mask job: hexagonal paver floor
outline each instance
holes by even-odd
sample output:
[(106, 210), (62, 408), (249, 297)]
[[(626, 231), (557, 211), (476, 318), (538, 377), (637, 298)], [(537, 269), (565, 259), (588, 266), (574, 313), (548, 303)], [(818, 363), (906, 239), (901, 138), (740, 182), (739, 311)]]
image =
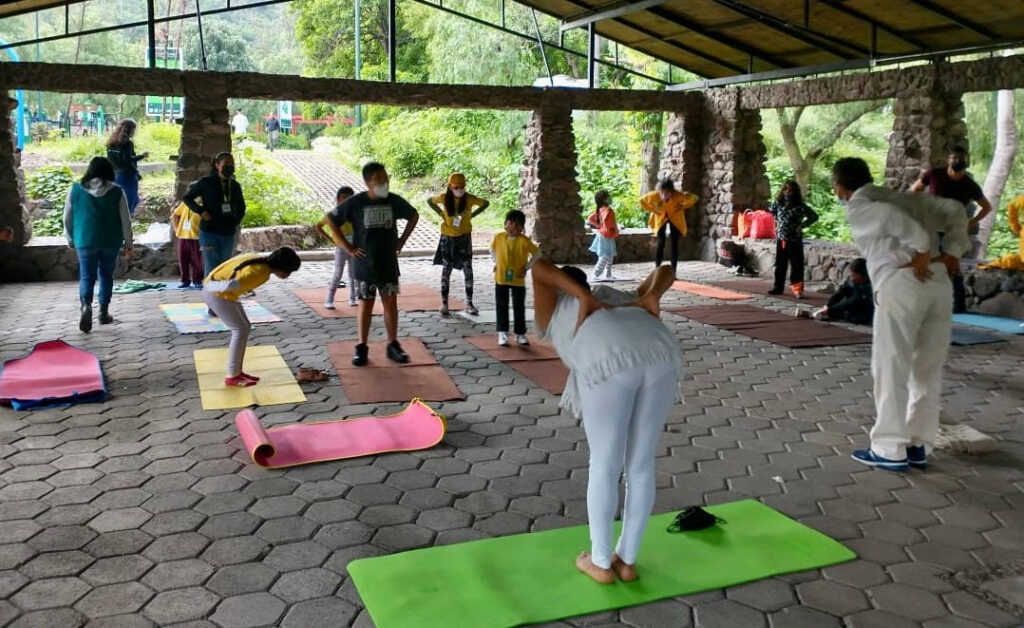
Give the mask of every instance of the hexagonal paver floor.
[[(493, 330), (430, 312), (401, 314), (401, 334), (421, 338), (465, 394), (465, 401), (434, 404), (449, 420), (445, 442), (433, 449), (268, 471), (248, 462), (232, 424), (235, 411), (202, 411), (191, 356), (195, 348), (224, 346), (224, 334), (177, 335), (156, 307), (197, 295), (173, 291), (116, 296), (112, 310), (118, 322), (82, 335), (75, 326), (77, 294), (75, 283), (0, 285), (0, 359), (17, 358), (39, 341), (60, 338), (98, 354), (111, 396), (105, 402), (29, 412), (0, 409), (0, 626), (114, 626), (187, 625), (308, 627), (372, 624), (345, 569), (355, 559), (415, 548), (585, 523), (587, 445), (579, 423), (559, 410), (558, 399), (462, 340), (462, 336)], [(939, 452), (927, 473), (894, 474), (866, 469), (848, 459), (851, 448), (863, 445), (873, 417), (868, 346), (790, 350), (673, 316), (664, 316), (687, 357), (686, 403), (673, 408), (659, 446), (657, 512), (753, 497), (847, 544), (860, 555), (859, 561), (563, 622), (562, 626), (1021, 626), (1020, 579), (1024, 569), (1024, 377), (1024, 338), (951, 350), (944, 381), (946, 412), (1000, 440), (998, 452), (976, 458)], [(326, 263), (308, 263), (287, 281), (274, 280), (257, 290), (258, 300), (285, 320), (253, 329), (252, 344), (275, 344), (291, 367), (331, 368), (324, 344), (355, 336), (354, 319), (321, 319), (289, 293), (295, 287), (325, 285), (331, 271)], [(350, 405), (335, 377), (323, 384), (304, 385), (307, 403), (257, 409), (266, 425), (395, 412), (401, 404)], [(437, 285), (439, 271), (424, 259), (403, 259), (403, 280)], [(681, 264), (679, 276), (694, 280), (727, 276), (711, 264)], [(487, 279), (478, 282), (476, 301), (483, 309), (494, 305)], [(791, 312), (791, 304), (758, 294), (751, 304)], [(638, 281), (651, 265), (619, 265), (616, 273)], [(677, 305), (715, 302), (671, 291), (665, 301)], [(479, 259), (476, 276), (487, 278), (487, 263)], [(461, 280), (456, 276), (452, 294), (462, 296)]]

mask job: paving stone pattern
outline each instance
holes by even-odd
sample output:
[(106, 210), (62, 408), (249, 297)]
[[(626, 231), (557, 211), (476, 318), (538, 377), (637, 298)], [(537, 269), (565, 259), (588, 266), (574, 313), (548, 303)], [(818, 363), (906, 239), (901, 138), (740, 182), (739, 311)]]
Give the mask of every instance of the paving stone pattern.
[[(76, 331), (76, 284), (67, 282), (0, 286), (0, 358), (23, 356), (37, 342), (59, 337), (99, 355), (111, 395), (104, 403), (28, 412), (0, 409), (0, 626), (368, 626), (372, 624), (345, 569), (350, 560), (408, 549), (585, 523), (587, 444), (579, 422), (559, 411), (558, 399), (461, 339), (486, 330), (459, 318), (442, 320), (433, 312), (401, 314), (401, 333), (422, 339), (466, 395), (465, 401), (435, 404), (450, 420), (445, 442), (433, 449), (269, 471), (255, 468), (240, 449), (231, 411), (202, 411), (191, 356), (195, 348), (225, 346), (225, 334), (177, 335), (156, 308), (195, 294), (176, 292), (117, 295), (111, 310), (118, 321), (86, 335)], [(953, 349), (945, 373), (945, 410), (1001, 440), (999, 452), (975, 458), (939, 453), (928, 473), (895, 474), (862, 468), (848, 458), (853, 446), (863, 446), (873, 417), (868, 346), (788, 350), (666, 314), (666, 318), (687, 356), (686, 403), (674, 407), (658, 446), (657, 512), (753, 497), (849, 545), (861, 558), (855, 562), (553, 624), (559, 626), (1019, 626), (1024, 619), (953, 585), (950, 574), (997, 567), (1024, 558), (1024, 429), (1022, 425), (1024, 337), (1000, 344)], [(354, 319), (320, 319), (288, 291), (295, 287), (326, 284), (330, 270), (327, 263), (308, 263), (288, 281), (274, 280), (257, 290), (258, 300), (285, 320), (253, 329), (251, 344), (275, 344), (291, 367), (330, 368), (324, 344), (355, 336)], [(336, 378), (304, 387), (307, 403), (257, 409), (265, 425), (395, 412), (401, 405), (349, 406)], [(403, 279), (436, 286), (439, 272), (424, 259), (403, 259)], [(680, 266), (680, 277), (692, 280), (726, 276), (717, 266), (693, 263)], [(710, 300), (671, 291), (666, 300), (675, 305), (709, 304)], [(792, 304), (759, 295), (754, 304), (791, 312)], [(478, 281), (478, 304), (494, 307), (487, 280)], [(638, 279), (649, 265), (617, 267), (617, 273)], [(487, 278), (487, 261), (478, 257), (477, 277)], [(681, 562), (679, 569), (713, 569)], [(582, 548), (566, 548), (565, 562)], [(456, 275), (453, 294), (463, 289)]]

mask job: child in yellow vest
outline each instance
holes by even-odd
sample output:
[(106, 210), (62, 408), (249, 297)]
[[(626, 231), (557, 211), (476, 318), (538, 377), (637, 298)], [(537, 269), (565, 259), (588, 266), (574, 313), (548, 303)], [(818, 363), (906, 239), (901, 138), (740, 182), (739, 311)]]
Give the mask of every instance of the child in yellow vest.
[(179, 288), (193, 287), (198, 289), (202, 288), (204, 269), (200, 245), (198, 239), (200, 216), (194, 212), (184, 203), (179, 203), (170, 217), (177, 241), (177, 252), (179, 264), (181, 282)]
[(446, 190), (442, 194), (427, 199), (427, 205), (442, 218), (440, 239), (433, 261), (434, 265), (442, 265), (440, 316), (445, 317), (450, 315), (449, 307), (450, 277), (453, 268), (463, 271), (467, 303), (465, 311), (471, 315), (478, 315), (478, 310), (473, 303), (472, 231), (471, 220), (488, 208), (489, 202), (466, 192), (466, 177), (461, 173), (454, 173), (449, 176)]
[(509, 299), (511, 294), (514, 316), (514, 331), (517, 343), (524, 346), (529, 344), (526, 334), (525, 299), (525, 276), (540, 249), (523, 232), (525, 225), (525, 214), (517, 209), (507, 213), (505, 220), (505, 231), (497, 234), (491, 243), (491, 254), (494, 261), (498, 346), (508, 346), (509, 319), (508, 315)]
[(267, 282), (272, 274), (283, 280), (300, 267), (301, 262), (296, 252), (288, 247), (280, 247), (267, 256), (255, 254), (244, 254), (236, 256), (219, 265), (206, 277), (203, 295), (207, 305), (231, 331), (225, 385), (244, 387), (255, 385), (260, 378), (246, 374), (242, 370), (246, 345), (251, 325), (239, 300), (240, 296)]

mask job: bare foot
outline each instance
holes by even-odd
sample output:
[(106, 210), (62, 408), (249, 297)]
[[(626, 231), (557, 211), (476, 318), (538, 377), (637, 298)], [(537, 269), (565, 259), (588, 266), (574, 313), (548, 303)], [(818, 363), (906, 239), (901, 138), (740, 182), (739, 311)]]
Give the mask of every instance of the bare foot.
[(606, 585), (614, 583), (615, 579), (614, 572), (610, 569), (603, 569), (597, 566), (592, 561), (589, 552), (582, 552), (577, 558), (575, 562), (577, 569), (597, 582)]
[(617, 554), (613, 554), (612, 564), (612, 568), (621, 581), (626, 582), (630, 582), (637, 579), (637, 575), (635, 565), (631, 565), (624, 562)]

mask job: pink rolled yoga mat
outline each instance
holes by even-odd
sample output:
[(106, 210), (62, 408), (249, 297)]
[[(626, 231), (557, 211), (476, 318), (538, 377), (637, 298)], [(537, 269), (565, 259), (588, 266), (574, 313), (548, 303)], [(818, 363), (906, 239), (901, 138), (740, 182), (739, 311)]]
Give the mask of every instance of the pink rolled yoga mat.
[(263, 468), (280, 468), (324, 461), (357, 457), (397, 451), (410, 451), (430, 448), (440, 442), (446, 432), (446, 419), (417, 398), (412, 400), (405, 410), (393, 416), (374, 416), (304, 424), (296, 424), (264, 429), (255, 413), (249, 409), (238, 412), (235, 422), (244, 444), (254, 463)]

